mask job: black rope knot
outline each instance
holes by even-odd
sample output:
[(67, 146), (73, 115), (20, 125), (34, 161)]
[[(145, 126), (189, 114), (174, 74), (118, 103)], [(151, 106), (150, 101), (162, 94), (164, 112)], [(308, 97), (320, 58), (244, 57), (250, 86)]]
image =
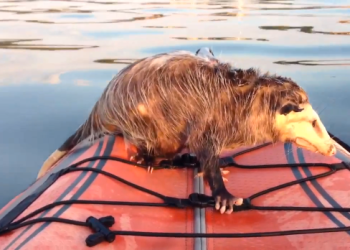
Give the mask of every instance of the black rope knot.
[(252, 209), (251, 200), (248, 198), (244, 198), (243, 201), (242, 205), (234, 205), (234, 212), (244, 211)]
[(168, 205), (168, 206), (180, 208), (185, 208), (189, 206), (189, 204), (188, 199), (183, 199), (179, 198), (169, 197), (166, 196), (162, 198), (164, 201), (164, 203)]
[(100, 243), (105, 240), (106, 241), (110, 243), (114, 241), (115, 239), (115, 234), (111, 231), (109, 229), (115, 222), (114, 217), (112, 216), (103, 217), (99, 219), (94, 218), (96, 217), (91, 216), (87, 218), (86, 222), (87, 224), (95, 233), (88, 236), (85, 241), (87, 246), (91, 247), (96, 245)]
[(161, 168), (180, 168), (178, 169), (184, 168), (188, 168), (192, 169), (197, 168), (199, 167), (199, 163), (196, 156), (192, 154), (185, 153), (185, 154), (175, 156), (172, 160), (162, 160), (159, 164)]
[(182, 208), (191, 207), (198, 207), (202, 208), (207, 207), (214, 207), (215, 205), (215, 201), (212, 196), (208, 196), (204, 194), (196, 193), (191, 193), (188, 197), (188, 199), (183, 199), (171, 197), (163, 197), (164, 202), (168, 205), (174, 207)]
[(190, 193), (188, 200), (191, 205), (195, 207), (201, 207), (199, 208), (210, 207), (214, 207), (215, 205), (215, 201), (213, 197), (212, 196), (208, 196), (204, 194), (196, 193), (192, 193), (191, 195)]

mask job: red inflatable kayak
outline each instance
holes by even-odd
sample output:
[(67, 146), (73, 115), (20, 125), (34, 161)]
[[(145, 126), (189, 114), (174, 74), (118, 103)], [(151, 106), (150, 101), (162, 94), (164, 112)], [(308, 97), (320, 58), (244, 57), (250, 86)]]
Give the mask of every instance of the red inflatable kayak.
[[(91, 146), (80, 145), (62, 159), (43, 177), (39, 179), (0, 210), (0, 250), (61, 249), (104, 249), (149, 250), (220, 249), (281, 249), (285, 250), (304, 249), (350, 249), (350, 193), (348, 189), (350, 181), (349, 160), (340, 153), (333, 157), (326, 157), (297, 148), (289, 144), (262, 145), (251, 149), (243, 149), (233, 152), (225, 152), (221, 159), (223, 167), (231, 172), (223, 177), (228, 179), (226, 186), (234, 195), (246, 198), (244, 204), (231, 214), (222, 214), (214, 210), (209, 188), (197, 174), (195, 159), (186, 153), (178, 162), (178, 167), (155, 169), (151, 174), (145, 168), (131, 164), (126, 160), (126, 152), (123, 139), (118, 137), (104, 137)], [(340, 142), (348, 150), (348, 146)]]

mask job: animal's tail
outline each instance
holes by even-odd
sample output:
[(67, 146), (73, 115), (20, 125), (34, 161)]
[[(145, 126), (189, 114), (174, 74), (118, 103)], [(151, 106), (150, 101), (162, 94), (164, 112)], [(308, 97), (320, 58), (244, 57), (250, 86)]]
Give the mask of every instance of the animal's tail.
[(49, 156), (43, 164), (38, 173), (37, 178), (39, 178), (45, 174), (49, 169), (63, 157), (80, 142), (83, 140), (87, 139), (89, 137), (93, 140), (97, 138), (95, 137), (99, 137), (96, 133), (97, 129), (95, 125), (96, 121), (93, 119), (94, 115), (94, 110), (93, 110), (90, 115), (88, 119), (77, 129), (75, 133), (70, 136), (62, 145)]

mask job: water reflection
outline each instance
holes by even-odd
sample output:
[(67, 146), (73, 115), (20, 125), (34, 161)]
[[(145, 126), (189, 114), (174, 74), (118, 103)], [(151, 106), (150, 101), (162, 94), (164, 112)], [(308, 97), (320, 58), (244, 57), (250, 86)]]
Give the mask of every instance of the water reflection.
[(295, 4), (293, 2), (295, 1), (291, 0), (259, 0), (258, 2), (261, 4), (265, 4), (274, 5), (278, 4), (279, 5), (291, 5)]
[[(51, 51), (58, 50), (77, 50), (89, 48), (96, 48), (99, 46), (92, 46), (72, 45), (55, 45), (35, 44), (23, 44), (23, 42), (26, 42), (41, 41), (41, 39), (18, 39), (16, 40), (0, 40), (0, 49), (12, 49), (33, 50), (53, 50)], [(20, 43), (22, 44), (17, 44)]]
[(199, 20), (199, 22), (209, 22), (222, 21), (227, 21), (227, 19), (210, 19), (208, 20)]
[(300, 32), (312, 34), (312, 33), (316, 34), (335, 35), (350, 35), (350, 32), (334, 32), (316, 31), (312, 29), (315, 27), (309, 26), (300, 26), (302, 27), (294, 26), (261, 26), (258, 28), (266, 30), (278, 30), (282, 31), (294, 29), (299, 29)]
[(350, 7), (348, 6), (333, 6), (327, 5), (329, 6), (309, 6), (295, 7), (297, 6), (289, 7), (275, 7), (271, 8), (269, 7), (249, 8), (251, 9), (268, 10), (313, 10), (330, 9), (347, 9)]
[(294, 65), (313, 66), (333, 66), (337, 65), (344, 66), (349, 66), (350, 64), (350, 59), (348, 60), (308, 60), (290, 61), (277, 61), (273, 63), (277, 64), (286, 65), (290, 65), (294, 64)]
[(138, 35), (149, 35), (162, 34), (162, 32), (161, 31), (151, 30), (117, 30), (115, 31), (90, 31), (82, 32), (81, 34), (85, 36), (90, 36), (96, 39), (102, 39), (125, 36)]
[[(119, 19), (100, 21), (83, 21), (77, 22), (79, 21), (69, 21), (61, 22), (57, 21), (37, 20), (23, 20), (25, 22), (33, 22), (45, 24), (97, 24), (102, 23), (100, 24), (106, 23), (104, 24), (113, 23), (119, 23), (130, 22), (146, 20), (156, 19), (164, 17), (164, 15), (160, 14), (153, 14), (155, 15), (147, 16), (142, 16), (126, 19)], [(2, 19), (4, 20), (0, 20), (0, 22), (3, 21), (20, 21), (22, 20), (11, 19)], [(71, 16), (68, 18), (72, 18), (75, 16)], [(81, 17), (77, 19), (82, 19)]]
[(281, 6), (276, 3), (274, 7), (254, 6), (246, 5), (242, 4), (236, 8), (231, 6), (220, 6), (215, 9), (228, 9), (232, 11), (211, 13), (216, 16), (236, 16), (240, 13), (236, 9), (244, 10), (244, 16), (289, 16), (312, 17), (321, 17), (333, 15), (348, 17), (349, 13), (350, 5), (318, 5), (314, 6), (302, 5), (300, 6), (296, 3), (289, 7)]
[[(316, 46), (312, 45), (299, 46), (295, 46), (288, 44), (272, 45), (268, 43), (252, 42), (252, 44), (243, 40), (233, 42), (229, 41), (223, 41), (219, 43), (199, 42), (189, 42), (189, 44), (184, 45), (160, 46), (154, 47), (152, 46), (143, 48), (141, 52), (148, 54), (161, 53), (166, 51), (179, 50), (185, 50), (196, 51), (199, 47), (204, 46), (209, 47), (216, 51), (221, 51), (225, 56), (234, 57), (238, 56), (241, 57), (247, 57), (251, 60), (250, 58), (255, 57), (265, 58), (273, 64), (275, 58), (297, 58), (297, 60), (308, 60), (311, 58), (323, 59), (336, 58), (341, 58), (346, 59), (350, 58), (350, 43), (335, 46), (333, 45), (324, 45), (324, 44)], [(252, 64), (257, 64), (252, 61), (251, 61)], [(193, 39), (197, 41), (199, 40)]]
[(94, 61), (94, 62), (97, 63), (116, 64), (123, 64), (127, 65), (131, 64), (137, 60), (138, 59), (99, 59)]
[[(344, 117), (350, 110), (344, 103), (350, 94), (348, 86), (349, 79), (350, 53), (349, 31), (350, 16), (349, 12), (350, 0), (323, 1), (305, 0), (152, 0), (125, 1), (97, 0), (28, 1), (24, 0), (1, 0), (0, 5), (0, 88), (0, 157), (2, 161), (0, 171), (0, 189), (11, 191), (0, 192), (0, 207), (25, 188), (33, 181), (42, 162), (85, 118), (107, 84), (121, 69), (138, 59), (157, 53), (183, 49), (195, 52), (199, 47), (206, 46), (211, 48), (217, 57), (243, 68), (253, 67), (291, 77), (299, 83), (308, 91), (313, 102), (320, 105), (321, 116), (331, 131), (350, 143), (350, 121)], [(325, 103), (329, 99), (333, 104)]]
[(182, 29), (187, 27), (185, 26), (143, 26), (143, 28), (157, 28), (164, 29), (162, 28), (169, 29)]
[(247, 41), (251, 40), (262, 41), (268, 41), (268, 39), (262, 38), (252, 39), (254, 38), (237, 37), (172, 37), (173, 39), (186, 40), (228, 40), (239, 41), (243, 40)]
[(34, 23), (49, 24), (54, 24), (54, 22), (50, 21), (36, 20), (25, 20), (25, 22)]
[(73, 10), (67, 9), (63, 10), (57, 9), (34, 9), (29, 11), (25, 11), (11, 10), (0, 9), (0, 12), (5, 12), (21, 15), (26, 14), (43, 13), (92, 13), (93, 11), (87, 10), (83, 10), (71, 9)]
[(72, 18), (83, 19), (90, 18), (94, 18), (94, 15), (90, 14), (88, 15), (84, 14), (84, 15), (79, 14), (81, 15), (77, 14), (62, 14), (64, 15), (60, 15), (59, 18)]

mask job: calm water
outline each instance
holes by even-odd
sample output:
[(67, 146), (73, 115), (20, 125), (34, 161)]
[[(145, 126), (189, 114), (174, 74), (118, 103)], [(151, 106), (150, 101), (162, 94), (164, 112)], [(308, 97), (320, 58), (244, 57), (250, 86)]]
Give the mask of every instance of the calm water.
[(319, 112), (328, 129), (349, 143), (350, 111), (350, 1), (265, 0), (259, 1), (204, 0), (200, 1), (139, 1), (22, 1), (0, 1), (0, 160), (0, 208), (33, 182), (42, 163), (85, 119), (109, 80), (122, 68), (136, 59), (161, 52), (183, 49), (195, 52), (201, 46), (211, 47), (218, 58), (231, 62), (239, 67), (256, 67), (293, 78), (309, 92), (312, 102)]

